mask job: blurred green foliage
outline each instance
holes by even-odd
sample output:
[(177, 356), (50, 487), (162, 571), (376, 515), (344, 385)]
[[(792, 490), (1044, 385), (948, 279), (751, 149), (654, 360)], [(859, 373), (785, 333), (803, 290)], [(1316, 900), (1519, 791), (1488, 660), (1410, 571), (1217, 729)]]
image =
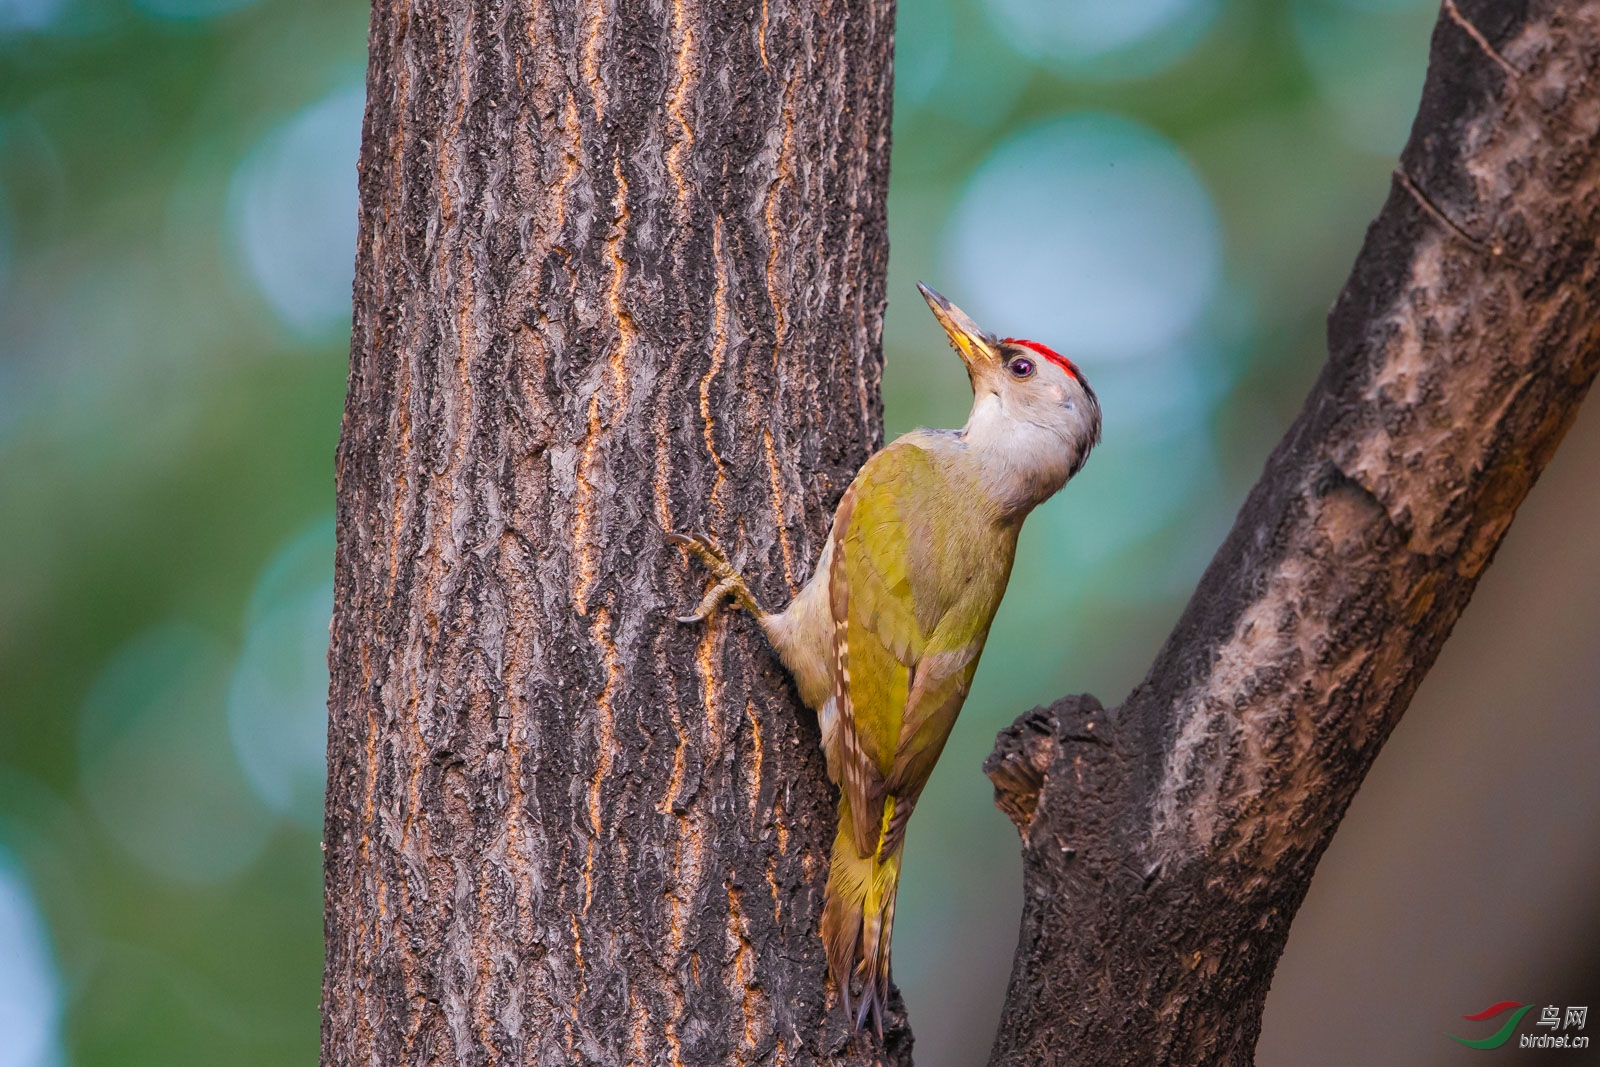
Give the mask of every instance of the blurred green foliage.
[[(305, 750), (253, 748), (281, 713), (287, 733), (308, 714), (301, 691), (259, 682), (295, 670), (316, 682), (316, 611), (300, 632), (263, 628), (275, 605), (315, 604), (332, 562), (313, 550), (332, 510), (332, 462), (344, 386), (348, 317), (342, 309), (353, 252), (354, 155), (367, 9), (352, 0), (0, 0), (0, 828), (0, 1022), (23, 1017), (11, 1064), (305, 1064), (317, 1056), (321, 936), (319, 832), (291, 787), (306, 774)], [(902, 0), (897, 65), (885, 395), (890, 437), (918, 425), (960, 425), (969, 399), (964, 378), (912, 289), (925, 278), (999, 332), (1029, 332), (1079, 359), (1107, 408), (1107, 440), (1078, 481), (1032, 520), (974, 694), (912, 828), (897, 932), (896, 977), (910, 1000), (924, 1067), (979, 1061), (993, 1031), (1016, 928), (1019, 880), (1014, 839), (976, 769), (998, 729), (1027, 707), (1073, 690), (1118, 697), (1137, 680), (1322, 361), (1322, 318), (1382, 197), (1420, 87), (1432, 6), (1408, 0)], [(980, 264), (990, 254), (1062, 299), (1015, 306)], [(349, 230), (283, 226), (285, 201), (349, 219)], [(244, 834), (190, 863), (171, 837)], [(1169, 270), (1197, 295), (1181, 309), (1163, 304)], [(1008, 203), (979, 196), (986, 180), (1017, 193)]]

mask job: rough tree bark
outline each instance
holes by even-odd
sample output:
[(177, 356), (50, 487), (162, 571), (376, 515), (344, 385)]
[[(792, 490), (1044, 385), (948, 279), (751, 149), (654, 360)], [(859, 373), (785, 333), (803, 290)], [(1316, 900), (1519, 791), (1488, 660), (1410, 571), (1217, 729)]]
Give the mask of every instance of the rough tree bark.
[(992, 1064), (1249, 1064), (1269, 982), (1315, 865), (1359, 783), (1449, 634), (1524, 497), (1570, 425), (1600, 362), (1600, 4), (1573, 0), (1444, 0), (1420, 111), (1389, 195), (1328, 321), (1329, 361), (1143, 684), (1113, 710), (1084, 695), (1029, 713), (1003, 733), (986, 767), (1023, 838), (1026, 893), (1021, 937)]
[(781, 603), (810, 570), (839, 494), (881, 437), (880, 375), (893, 0), (688, 0), (623, 4), (601, 0), (375, 0), (360, 174), (361, 218), (349, 395), (338, 459), (337, 609), (332, 633), (322, 1062), (329, 1064), (768, 1064), (909, 1062), (909, 1037), (897, 1012), (886, 1055), (848, 1037), (826, 997), (818, 922), (833, 810), (815, 728), (753, 628), (683, 627), (671, 620), (697, 597), (703, 575), (663, 542), (663, 531), (704, 526), (774, 582), (757, 592)]
[[(886, 1051), (851, 1042), (827, 1003), (816, 927), (832, 812), (814, 728), (749, 627), (682, 630), (669, 620), (698, 583), (660, 533), (703, 523), (795, 586), (809, 569), (837, 494), (880, 437), (878, 336), (882, 305), (891, 3), (578, 3), (378, 0), (373, 13), (351, 380), (339, 460), (338, 594), (331, 655), (324, 1062), (771, 1063), (909, 1061), (909, 1035), (897, 1011)], [(1313, 868), (1355, 789), (1461, 611), (1524, 495), (1560, 440), (1600, 363), (1600, 3), (1445, 0), (1423, 105), (1391, 194), (1330, 320), (1330, 362), (1145, 682), (1116, 710), (1078, 696), (1030, 714), (1003, 735), (988, 770), (1023, 835), (1028, 896), (995, 1063), (1249, 1063), (1269, 979)]]

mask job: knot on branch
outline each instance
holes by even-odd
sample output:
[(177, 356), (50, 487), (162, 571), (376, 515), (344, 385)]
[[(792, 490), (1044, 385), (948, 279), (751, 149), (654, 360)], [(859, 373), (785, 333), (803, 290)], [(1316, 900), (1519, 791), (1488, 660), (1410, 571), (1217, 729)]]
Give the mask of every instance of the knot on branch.
[(994, 785), (996, 806), (1014, 823), (1024, 840), (1028, 836), (1048, 772), (1063, 743), (1088, 743), (1110, 745), (1104, 726), (1105, 710), (1099, 701), (1091, 695), (1067, 696), (1050, 707), (1037, 707), (1021, 716), (998, 734), (994, 750), (984, 762), (983, 769)]
[(1013, 724), (999, 732), (994, 750), (985, 760), (983, 769), (994, 785), (996, 805), (1013, 823), (1025, 838), (1036, 809), (1045, 774), (1056, 753), (1055, 722), (1048, 708), (1037, 707), (1018, 718)]

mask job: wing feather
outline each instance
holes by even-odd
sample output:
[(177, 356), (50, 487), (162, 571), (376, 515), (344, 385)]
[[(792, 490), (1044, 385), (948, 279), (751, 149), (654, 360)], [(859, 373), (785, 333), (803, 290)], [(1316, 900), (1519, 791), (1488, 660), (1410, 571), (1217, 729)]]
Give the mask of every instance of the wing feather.
[[(937, 759), (969, 689), (982, 645), (1009, 571), (1015, 535), (968, 511), (938, 511), (961, 497), (922, 448), (902, 440), (871, 459), (847, 492), (836, 517), (829, 582), (835, 659), (833, 706), (837, 724), (829, 753), (830, 769), (850, 802), (852, 843), (863, 858), (898, 844), (908, 816)], [(896, 797), (892, 825), (884, 826), (885, 798)]]
[(841, 534), (851, 527), (862, 481), (859, 476), (840, 503), (834, 526), (834, 548), (829, 580), (834, 659), (834, 688), (831, 700), (835, 725), (830, 736), (825, 735), (829, 770), (846, 797), (851, 815), (851, 837), (858, 856), (871, 856), (876, 849), (884, 796), (883, 777), (862, 745), (862, 734), (852, 691), (865, 666), (861, 662), (865, 641), (852, 650), (850, 638), (851, 596), (849, 573), (843, 559), (848, 550)]

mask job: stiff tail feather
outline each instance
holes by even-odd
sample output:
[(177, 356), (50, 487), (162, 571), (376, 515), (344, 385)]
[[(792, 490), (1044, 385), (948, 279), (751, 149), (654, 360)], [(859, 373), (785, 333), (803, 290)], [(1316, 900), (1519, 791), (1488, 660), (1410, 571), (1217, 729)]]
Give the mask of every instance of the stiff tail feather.
[[(879, 1038), (883, 1033), (883, 1013), (887, 1006), (890, 951), (895, 903), (901, 864), (900, 840), (889, 842), (884, 834), (879, 834), (879, 852), (863, 857), (857, 851), (851, 830), (850, 813), (841, 801), (839, 829), (834, 842), (821, 929), (831, 973), (847, 1016), (859, 1031), (870, 1015)], [(859, 999), (853, 1005), (853, 984), (859, 979)], [(888, 800), (885, 825), (892, 814), (894, 800)], [(886, 856), (880, 850), (884, 843), (893, 845)]]

